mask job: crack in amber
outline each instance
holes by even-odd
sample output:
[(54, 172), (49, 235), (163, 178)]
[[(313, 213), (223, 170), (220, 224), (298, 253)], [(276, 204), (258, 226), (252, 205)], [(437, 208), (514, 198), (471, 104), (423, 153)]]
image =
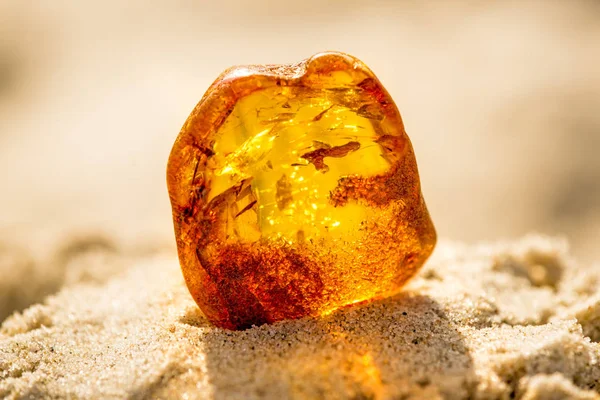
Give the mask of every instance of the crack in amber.
[(209, 320), (220, 327), (238, 329), (285, 319), (325, 314), (342, 306), (395, 293), (415, 274), (433, 250), (436, 234), (422, 197), (414, 153), (397, 108), (379, 81), (362, 62), (346, 54), (329, 52), (319, 54), (298, 64), (279, 66), (244, 66), (228, 69), (214, 82), (187, 120), (173, 147), (167, 169), (167, 177), (181, 267), (190, 292)]

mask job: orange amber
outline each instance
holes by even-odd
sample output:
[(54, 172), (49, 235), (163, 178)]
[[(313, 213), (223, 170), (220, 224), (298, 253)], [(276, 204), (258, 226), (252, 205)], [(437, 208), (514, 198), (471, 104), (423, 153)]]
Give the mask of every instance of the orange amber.
[(436, 234), (422, 196), (414, 153), (395, 104), (374, 74), (355, 57), (329, 51), (292, 65), (239, 66), (227, 70), (213, 83), (187, 120), (174, 144), (168, 163), (167, 177), (181, 267), (190, 292), (208, 319), (220, 327), (238, 329), (286, 319), (325, 314), (345, 305), (396, 293), (418, 270), (434, 249)]

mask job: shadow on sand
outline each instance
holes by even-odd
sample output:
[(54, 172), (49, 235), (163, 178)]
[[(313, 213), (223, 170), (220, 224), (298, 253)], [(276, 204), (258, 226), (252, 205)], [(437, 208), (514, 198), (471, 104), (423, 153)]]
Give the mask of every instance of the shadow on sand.
[(244, 392), (249, 397), (323, 398), (326, 394), (336, 393), (339, 397), (362, 399), (389, 397), (395, 398), (430, 397), (440, 394), (444, 397), (468, 397), (473, 376), (471, 358), (461, 336), (435, 301), (427, 296), (406, 292), (392, 297), (341, 309), (327, 316), (282, 322), (241, 331), (226, 331), (209, 327), (200, 310), (191, 312), (181, 319), (181, 323), (205, 329), (202, 342), (206, 356), (209, 379), (216, 398), (227, 398)]

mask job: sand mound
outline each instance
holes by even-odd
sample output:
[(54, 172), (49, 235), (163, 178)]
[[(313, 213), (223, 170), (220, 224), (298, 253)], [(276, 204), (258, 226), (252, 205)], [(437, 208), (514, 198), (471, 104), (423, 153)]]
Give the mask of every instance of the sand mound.
[[(343, 309), (324, 317), (282, 322), (238, 332), (226, 331), (209, 326), (185, 288), (176, 258), (171, 253), (128, 259), (111, 258), (111, 263), (128, 264), (107, 280), (79, 280), (39, 304), (7, 318), (0, 329), (0, 398), (186, 398), (413, 398), (550, 399), (554, 398), (597, 399), (600, 388), (600, 271), (576, 266), (567, 256), (565, 242), (541, 237), (528, 237), (518, 242), (470, 247), (451, 243), (441, 243), (430, 262), (404, 292), (394, 297)], [(90, 256), (78, 261), (90, 266)]]

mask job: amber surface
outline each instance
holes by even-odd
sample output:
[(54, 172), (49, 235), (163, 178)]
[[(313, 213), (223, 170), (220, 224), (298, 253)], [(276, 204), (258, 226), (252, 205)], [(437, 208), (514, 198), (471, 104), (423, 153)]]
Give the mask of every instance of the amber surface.
[(345, 305), (396, 293), (418, 270), (433, 250), (436, 235), (422, 196), (415, 157), (396, 106), (377, 78), (362, 62), (346, 54), (329, 52), (292, 65), (241, 66), (226, 70), (212, 85), (188, 118), (173, 147), (168, 164), (167, 177), (181, 267), (190, 292), (208, 319), (222, 328), (239, 329), (290, 318), (324, 314)]

